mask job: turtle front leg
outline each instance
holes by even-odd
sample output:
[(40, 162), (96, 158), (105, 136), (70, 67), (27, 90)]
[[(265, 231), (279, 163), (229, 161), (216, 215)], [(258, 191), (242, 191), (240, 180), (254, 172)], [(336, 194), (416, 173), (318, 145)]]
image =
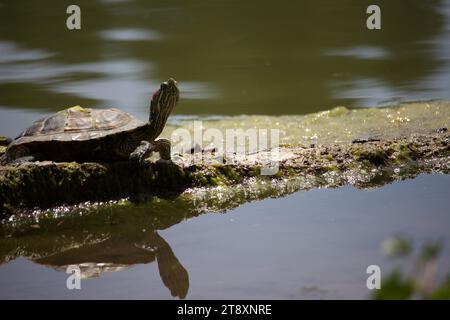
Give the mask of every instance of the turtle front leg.
[(135, 161), (140, 163), (144, 163), (146, 158), (150, 157), (153, 152), (159, 152), (160, 158), (167, 161), (171, 159), (171, 142), (167, 139), (158, 139), (152, 143), (145, 141), (141, 141), (140, 145), (130, 154), (130, 160)]
[(129, 155), (131, 161), (139, 162), (140, 164), (144, 163), (146, 158), (147, 158), (151, 155), (154, 150), (154, 145), (151, 143), (147, 141), (141, 141), (140, 145)]

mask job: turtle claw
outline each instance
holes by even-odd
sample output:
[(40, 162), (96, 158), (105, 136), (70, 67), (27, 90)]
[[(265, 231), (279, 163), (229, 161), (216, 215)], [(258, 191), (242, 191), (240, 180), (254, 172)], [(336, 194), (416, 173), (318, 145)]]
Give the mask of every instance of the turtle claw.
[(154, 147), (153, 144), (152, 144), (147, 141), (141, 141), (140, 145), (130, 154), (130, 160), (133, 162), (141, 164), (139, 165), (144, 165), (148, 162), (147, 158), (150, 156), (153, 151)]

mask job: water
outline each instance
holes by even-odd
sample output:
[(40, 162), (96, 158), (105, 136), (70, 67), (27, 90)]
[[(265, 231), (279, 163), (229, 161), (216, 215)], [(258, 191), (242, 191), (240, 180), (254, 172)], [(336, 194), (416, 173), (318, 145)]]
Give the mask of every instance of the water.
[(382, 10), (382, 31), (370, 31), (365, 27), (366, 9), (371, 1), (282, 1), (275, 4), (271, 1), (178, 1), (78, 1), (82, 14), (82, 30), (69, 32), (65, 26), (67, 2), (47, 0), (35, 5), (20, 1), (0, 1), (0, 126), (3, 135), (14, 135), (29, 124), (30, 117), (21, 115), (31, 110), (34, 118), (76, 104), (97, 107), (117, 106), (143, 119), (148, 118), (148, 99), (160, 82), (172, 76), (179, 80), (183, 97), (175, 113), (188, 115), (199, 114), (231, 115), (242, 114), (303, 114), (329, 109), (338, 105), (350, 107), (374, 106), (400, 100), (449, 99), (450, 73), (450, 1), (377, 1)]
[[(366, 8), (373, 2), (364, 0), (330, 1), (246, 1), (226, 0), (210, 1), (78, 0), (82, 13), (82, 30), (69, 32), (65, 26), (67, 1), (47, 0), (34, 4), (24, 0), (0, 0), (0, 135), (15, 136), (35, 120), (67, 106), (118, 107), (143, 120), (148, 118), (148, 99), (161, 81), (174, 76), (180, 83), (181, 99), (170, 121), (167, 132), (178, 126), (188, 127), (192, 119), (209, 117), (206, 126), (227, 127), (267, 127), (280, 122), (289, 131), (282, 142), (348, 141), (365, 133), (376, 134), (449, 126), (449, 108), (428, 110), (415, 107), (386, 111), (372, 109), (336, 119), (328, 114), (304, 115), (341, 106), (349, 108), (372, 107), (425, 99), (450, 99), (450, 0), (376, 1), (382, 10), (382, 31), (370, 31), (365, 28)], [(404, 232), (419, 242), (440, 237), (446, 246), (440, 263), (442, 274), (450, 269), (448, 232), (449, 176), (430, 175), (372, 190), (341, 189), (300, 192), (281, 199), (271, 199), (243, 205), (225, 214), (207, 214), (185, 221), (183, 217), (193, 217), (191, 209), (181, 206), (146, 206), (112, 211), (113, 221), (82, 219), (52, 232), (36, 231), (1, 240), (0, 298), (169, 298), (173, 295), (191, 298), (368, 298), (365, 269), (369, 264), (379, 264), (388, 270), (396, 264), (382, 257), (379, 248), (382, 241), (398, 232)], [(101, 276), (83, 281), (81, 291), (66, 290), (64, 267), (71, 263), (91, 263), (84, 266), (86, 274), (104, 271)], [(170, 265), (180, 272), (175, 280), (161, 280), (158, 264), (164, 274)]]
[[(398, 233), (412, 237), (416, 245), (440, 239), (445, 246), (439, 261), (438, 277), (442, 278), (450, 269), (449, 198), (450, 178), (446, 175), (421, 175), (417, 179), (394, 183), (378, 189), (358, 190), (348, 187), (331, 190), (317, 190), (296, 193), (283, 198), (249, 203), (223, 214), (206, 214), (186, 220), (182, 216), (190, 214), (175, 206), (155, 213), (152, 207), (127, 212), (128, 216), (112, 218), (101, 224), (89, 220), (82, 226), (66, 228), (61, 224), (58, 232), (30, 232), (11, 240), (28, 259), (18, 257), (0, 266), (0, 298), (112, 298), (165, 299), (177, 295), (192, 299), (220, 298), (241, 299), (318, 299), (342, 298), (362, 299), (370, 297), (371, 292), (366, 288), (366, 267), (375, 264), (381, 266), (382, 274), (386, 276), (400, 262), (385, 258), (381, 251), (382, 242)], [(94, 263), (103, 263), (103, 272), (97, 272), (96, 276), (81, 282), (81, 290), (67, 290), (65, 269), (68, 264), (83, 264), (91, 276), (95, 275)], [(2, 241), (2, 260), (4, 255), (8, 242)], [(133, 223), (134, 219), (142, 219), (140, 224)], [(98, 271), (102, 269), (101, 264), (96, 266)]]

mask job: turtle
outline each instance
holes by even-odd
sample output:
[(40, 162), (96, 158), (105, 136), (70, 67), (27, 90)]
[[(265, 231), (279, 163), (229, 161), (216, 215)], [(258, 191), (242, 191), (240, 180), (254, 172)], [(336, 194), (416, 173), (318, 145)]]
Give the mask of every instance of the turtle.
[(10, 142), (5, 152), (0, 159), (1, 165), (38, 161), (71, 162), (110, 162), (128, 160), (140, 163), (145, 163), (147, 158), (154, 152), (158, 152), (162, 160), (170, 160), (170, 141), (166, 139), (157, 139), (163, 130), (170, 114), (179, 100), (179, 91), (176, 81), (171, 78), (161, 84), (159, 89), (151, 97), (149, 121), (144, 122), (117, 108), (103, 109), (85, 108), (78, 106), (71, 107), (39, 120), (25, 130), (16, 138)]

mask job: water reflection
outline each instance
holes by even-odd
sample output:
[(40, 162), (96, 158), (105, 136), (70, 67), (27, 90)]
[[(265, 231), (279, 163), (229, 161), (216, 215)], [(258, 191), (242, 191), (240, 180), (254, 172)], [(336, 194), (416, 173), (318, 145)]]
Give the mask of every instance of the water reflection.
[(100, 37), (106, 40), (115, 41), (146, 41), (157, 40), (161, 39), (162, 35), (157, 32), (149, 30), (139, 29), (113, 29), (111, 30), (106, 30), (99, 33)]
[(76, 265), (80, 268), (82, 278), (86, 279), (98, 277), (107, 272), (116, 272), (125, 270), (137, 264), (157, 263), (160, 277), (163, 283), (169, 290), (173, 297), (185, 298), (189, 288), (189, 273), (178, 259), (167, 241), (160, 236), (157, 230), (166, 229), (182, 221), (187, 217), (195, 216), (194, 211), (186, 215), (189, 210), (178, 207), (176, 202), (164, 201), (160, 202), (156, 201), (153, 205), (109, 208), (90, 211), (86, 216), (81, 217), (77, 215), (69, 217), (47, 221), (42, 221), (37, 225), (29, 225), (24, 228), (17, 228), (8, 235), (7, 228), (0, 229), (3, 235), (0, 241), (0, 264), (9, 262), (21, 256), (25, 257), (34, 262), (65, 273), (69, 265)]
[(81, 278), (85, 279), (97, 277), (106, 272), (115, 272), (122, 271), (136, 264), (148, 264), (156, 261), (161, 279), (163, 283), (170, 291), (172, 297), (185, 298), (188, 292), (189, 286), (189, 277), (187, 271), (176, 257), (169, 244), (154, 230), (146, 230), (136, 234), (142, 236), (138, 238), (133, 242), (130, 238), (125, 241), (113, 235), (108, 240), (98, 243), (91, 244), (60, 252), (50, 256), (33, 260), (38, 263), (65, 273), (69, 265), (75, 265), (79, 267), (81, 271)]
[(359, 46), (343, 49), (333, 49), (326, 53), (331, 56), (336, 56), (349, 57), (357, 59), (368, 59), (366, 60), (375, 59), (381, 59), (389, 57), (390, 53), (385, 49), (380, 47)]
[(51, 57), (53, 54), (49, 52), (44, 52), (46, 51), (37, 49), (26, 50), (19, 48), (14, 42), (0, 41), (0, 52), (2, 53), (0, 56), (0, 63), (8, 63), (23, 62), (28, 61), (45, 59)]
[[(380, 246), (387, 238), (399, 233), (411, 236), (420, 244), (434, 239), (442, 239), (445, 250), (439, 261), (440, 273), (447, 274), (450, 264), (449, 238), (448, 191), (450, 181), (448, 175), (423, 175), (415, 179), (392, 184), (382, 188), (363, 190), (345, 188), (299, 192), (283, 198), (255, 202), (238, 207), (243, 202), (241, 197), (219, 197), (188, 203), (179, 200), (158, 200), (146, 205), (126, 205), (97, 209), (80, 216), (78, 211), (57, 219), (40, 218), (39, 223), (8, 229), (7, 225), (0, 226), (0, 297), (7, 298), (165, 298), (170, 296), (197, 299), (309, 299), (313, 298), (356, 299), (367, 298), (373, 292), (366, 289), (366, 267), (376, 263), (388, 275), (393, 262), (380, 256)], [(86, 278), (101, 275), (98, 279), (82, 281), (82, 290), (67, 290), (65, 285), (67, 280), (66, 265), (78, 264)], [(233, 209), (225, 214), (199, 214), (213, 211), (213, 207)], [(274, 192), (265, 192), (261, 198), (273, 197)], [(61, 272), (48, 272), (49, 267)], [(33, 262), (24, 261), (21, 256)]]

